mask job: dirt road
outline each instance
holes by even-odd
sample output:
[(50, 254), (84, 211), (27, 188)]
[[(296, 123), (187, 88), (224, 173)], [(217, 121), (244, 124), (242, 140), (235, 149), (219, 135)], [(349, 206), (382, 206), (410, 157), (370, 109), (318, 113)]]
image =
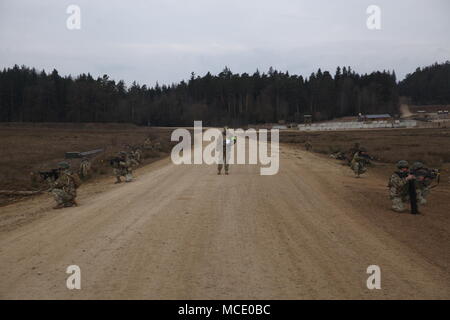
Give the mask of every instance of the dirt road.
[[(369, 174), (358, 180), (353, 177), (349, 169), (327, 158), (284, 145), (280, 152), (280, 172), (274, 176), (261, 176), (257, 165), (236, 165), (231, 167), (231, 176), (217, 176), (215, 167), (205, 165), (175, 166), (167, 159), (138, 170), (137, 180), (130, 184), (112, 185), (113, 177), (83, 186), (79, 193), (80, 207), (51, 211), (52, 200), (47, 196), (0, 208), (0, 297), (4, 299), (73, 299), (101, 298), (190, 299), (262, 299), (354, 298), (358, 299), (413, 298), (450, 298), (449, 243), (449, 225), (434, 224), (429, 216), (396, 215), (388, 210), (388, 200), (370, 202), (372, 190), (375, 194), (386, 194), (385, 182)], [(67, 290), (66, 285), (66, 267), (74, 264), (81, 267), (81, 290)], [(381, 290), (367, 290), (367, 267), (374, 264), (381, 267)], [(424, 233), (413, 235), (420, 227)]]

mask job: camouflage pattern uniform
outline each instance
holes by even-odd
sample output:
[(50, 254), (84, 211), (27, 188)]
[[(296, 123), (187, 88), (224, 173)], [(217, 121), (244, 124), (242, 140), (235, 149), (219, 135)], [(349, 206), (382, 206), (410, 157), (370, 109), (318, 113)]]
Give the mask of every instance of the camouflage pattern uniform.
[(351, 161), (352, 161), (356, 153), (357, 153), (362, 150), (361, 149), (360, 143), (356, 142), (353, 147), (349, 149), (349, 151), (347, 153), (348, 164), (351, 165)]
[(53, 185), (53, 189), (51, 191), (57, 204), (54, 208), (56, 209), (66, 207), (77, 206), (75, 199), (77, 195), (76, 189), (77, 187), (71, 172), (69, 170), (69, 165), (64, 162), (59, 164), (60, 170), (58, 178), (54, 181)]
[(330, 154), (330, 157), (338, 160), (346, 160), (346, 157), (344, 153), (340, 151)]
[[(399, 170), (393, 173), (390, 178), (388, 183), (389, 191), (389, 195), (392, 202), (392, 210), (398, 212), (402, 212), (406, 210), (405, 204), (410, 201), (408, 189), (409, 184), (406, 178), (408, 176), (408, 172), (403, 172)], [(408, 163), (403, 160), (397, 163), (397, 168), (399, 169), (408, 167)]]
[(365, 173), (367, 170), (365, 166), (367, 161), (367, 159), (361, 156), (360, 153), (361, 152), (365, 150), (360, 150), (359, 152), (355, 153), (351, 162), (351, 168), (354, 172), (357, 177), (359, 177), (359, 175)]
[[(424, 205), (428, 202), (427, 201), (426, 197), (430, 194), (431, 179), (426, 178), (422, 179), (423, 180), (417, 179), (415, 181), (417, 198), (418, 202), (420, 205)], [(418, 171), (422, 170), (424, 171), (428, 171), (428, 169), (420, 162), (415, 162), (411, 167), (412, 172), (413, 171)]]
[(132, 151), (132, 155), (135, 160), (139, 163), (141, 162), (142, 152), (140, 149), (134, 149), (136, 150)]
[(119, 155), (119, 161), (115, 163), (115, 167), (113, 169), (114, 174), (116, 178), (116, 183), (121, 183), (121, 177), (124, 176), (125, 178), (125, 182), (129, 182), (133, 179), (132, 174), (132, 163), (130, 159), (127, 155), (126, 152), (120, 152)]
[(80, 165), (79, 174), (81, 178), (86, 179), (90, 174), (91, 164), (89, 160), (90, 159), (84, 158), (81, 161)]

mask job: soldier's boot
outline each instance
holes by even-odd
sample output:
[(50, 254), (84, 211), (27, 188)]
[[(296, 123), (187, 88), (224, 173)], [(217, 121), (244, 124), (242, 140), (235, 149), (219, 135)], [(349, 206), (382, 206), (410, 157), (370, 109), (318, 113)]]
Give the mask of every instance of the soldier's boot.
[(121, 177), (116, 177), (115, 185), (116, 184), (121, 183), (122, 182), (120, 178)]
[(426, 198), (425, 198), (422, 190), (418, 190), (416, 191), (417, 197), (417, 201), (419, 205), (426, 205), (427, 202)]
[(222, 164), (218, 164), (218, 170), (217, 174), (220, 175), (221, 175), (222, 168)]
[(399, 213), (407, 211), (404, 203), (401, 198), (393, 198), (392, 201), (392, 210)]
[(127, 183), (132, 181), (133, 179), (133, 177), (131, 173), (128, 173), (125, 177), (125, 182), (127, 182)]

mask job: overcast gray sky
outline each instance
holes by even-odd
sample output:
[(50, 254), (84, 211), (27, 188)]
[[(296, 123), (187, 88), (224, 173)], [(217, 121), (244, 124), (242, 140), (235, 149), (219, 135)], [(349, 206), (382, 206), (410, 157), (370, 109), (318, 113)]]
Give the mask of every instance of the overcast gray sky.
[[(129, 84), (134, 80), (149, 85), (177, 82), (189, 78), (191, 72), (202, 75), (208, 71), (219, 73), (226, 64), (234, 72), (267, 71), (270, 66), (280, 70), (306, 76), (320, 68), (334, 72), (338, 65), (350, 65), (355, 71), (363, 73), (375, 70), (394, 69), (399, 80), (417, 67), (450, 60), (450, 0), (370, 0), (310, 0), (134, 0), (0, 0), (0, 68), (19, 64), (51, 71), (54, 67), (63, 75), (90, 72), (94, 77), (105, 74), (116, 80), (123, 79)], [(67, 8), (72, 3), (81, 8), (81, 30), (69, 30), (66, 26)], [(366, 25), (368, 6), (373, 4), (381, 7), (381, 30), (369, 30)]]

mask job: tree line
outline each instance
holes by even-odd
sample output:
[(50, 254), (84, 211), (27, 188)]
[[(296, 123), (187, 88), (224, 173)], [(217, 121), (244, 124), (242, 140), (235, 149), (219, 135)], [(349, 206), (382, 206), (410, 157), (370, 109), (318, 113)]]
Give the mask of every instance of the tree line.
[(400, 82), (399, 87), (401, 95), (410, 97), (412, 103), (417, 105), (438, 104), (450, 104), (450, 61), (440, 64), (436, 63), (430, 66), (423, 68), (417, 68), (415, 72), (406, 76), (404, 80)]
[[(450, 102), (448, 82), (450, 66), (448, 62), (442, 65), (436, 65), (417, 71), (398, 84), (394, 71), (378, 71), (368, 74), (357, 74), (349, 67), (338, 68), (333, 75), (326, 71), (319, 70), (308, 77), (281, 72), (271, 68), (266, 72), (235, 74), (227, 67), (217, 75), (207, 74), (201, 77), (192, 73), (189, 80), (170, 85), (157, 85), (150, 87), (133, 82), (129, 87), (121, 80), (116, 82), (105, 75), (96, 79), (89, 74), (82, 74), (75, 77), (59, 75), (57, 69), (49, 73), (24, 66), (17, 65), (0, 71), (0, 121), (7, 122), (128, 122), (143, 125), (173, 126), (192, 125), (194, 120), (203, 120), (205, 125), (240, 125), (277, 122), (283, 120), (290, 122), (302, 122), (304, 114), (312, 114), (314, 121), (359, 114), (383, 113), (398, 114), (399, 91), (423, 102)], [(447, 92), (440, 81), (429, 81), (430, 77), (440, 79), (447, 76)]]

